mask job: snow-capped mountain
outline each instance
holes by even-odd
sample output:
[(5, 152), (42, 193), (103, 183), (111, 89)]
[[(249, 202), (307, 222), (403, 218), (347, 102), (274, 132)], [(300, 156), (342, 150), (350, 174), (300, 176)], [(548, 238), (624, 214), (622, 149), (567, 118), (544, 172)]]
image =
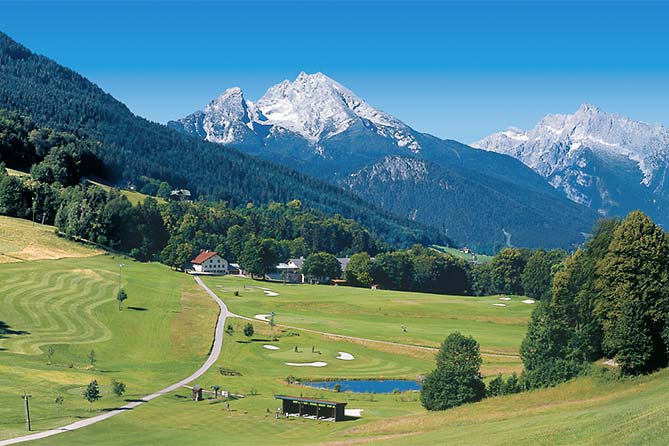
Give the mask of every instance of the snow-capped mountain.
[(590, 104), (584, 104), (573, 114), (546, 115), (533, 129), (527, 131), (511, 128), (470, 144), (474, 147), (515, 157), (547, 179), (552, 186), (561, 191), (571, 200), (589, 206), (603, 215), (618, 215), (633, 209), (640, 208), (667, 221), (669, 190), (668, 168), (669, 164), (669, 131), (660, 124), (648, 124), (615, 114), (607, 113)]
[[(452, 140), (444, 140), (414, 130), (398, 119), (373, 107), (344, 86), (321, 73), (309, 74), (301, 72), (294, 81), (285, 80), (273, 86), (257, 101), (247, 100), (239, 88), (229, 89), (203, 109), (182, 119), (168, 123), (170, 127), (206, 140), (234, 147), (305, 172), (344, 187), (392, 212), (403, 215), (447, 232), (458, 242), (490, 251), (511, 241), (522, 246), (570, 247), (580, 242), (596, 217), (591, 210), (573, 203), (555, 190), (539, 175), (513, 157), (475, 149)], [(563, 215), (570, 215), (570, 224), (557, 224)], [(545, 235), (547, 231), (556, 235), (549, 241)]]
[(251, 103), (246, 101), (240, 88), (234, 87), (227, 90), (216, 99), (210, 102), (203, 111), (198, 111), (179, 121), (186, 132), (196, 134), (204, 139), (213, 142), (225, 144), (242, 143), (259, 144), (257, 133), (261, 130), (265, 119), (260, 111)]
[(347, 130), (356, 124), (361, 123), (366, 127), (381, 136), (395, 140), (398, 147), (406, 147), (415, 152), (420, 150), (420, 145), (412, 135), (412, 130), (400, 121), (389, 115), (372, 107), (345, 87), (320, 72), (312, 75), (301, 72), (293, 83), (287, 80), (270, 88), (257, 103), (257, 107), (267, 118), (267, 123), (285, 128), (301, 135), (315, 144)]
[[(178, 121), (169, 121), (168, 126), (199, 136), (209, 141), (240, 147), (259, 154), (272, 154), (277, 147), (277, 140), (283, 147), (287, 144), (300, 147), (303, 157), (309, 155), (326, 159), (348, 155), (365, 158), (392, 150), (398, 153), (418, 153), (422, 148), (413, 130), (397, 119), (371, 106), (348, 89), (322, 73), (308, 74), (301, 72), (293, 82), (286, 80), (272, 87), (255, 103), (245, 99), (240, 88), (236, 87), (229, 89), (207, 105), (204, 111), (198, 111)], [(348, 132), (355, 134), (357, 140), (364, 143), (364, 150), (356, 153), (350, 148), (349, 138), (341, 135)]]

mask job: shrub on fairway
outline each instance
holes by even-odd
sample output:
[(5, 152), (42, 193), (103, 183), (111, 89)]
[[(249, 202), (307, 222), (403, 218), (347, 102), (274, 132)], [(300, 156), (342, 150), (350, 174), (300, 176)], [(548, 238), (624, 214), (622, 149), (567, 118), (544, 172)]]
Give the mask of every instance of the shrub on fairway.
[(244, 335), (249, 338), (254, 335), (254, 328), (252, 324), (248, 322), (244, 328)]
[(502, 389), (504, 385), (504, 381), (500, 373), (495, 378), (490, 381), (487, 387), (486, 392), (486, 397), (492, 397), (502, 395)]
[(92, 403), (100, 399), (101, 397), (99, 386), (96, 380), (92, 380), (87, 386), (82, 394), (85, 399), (92, 405)]
[(126, 389), (126, 385), (123, 382), (117, 381), (114, 379), (112, 379), (112, 389), (113, 393), (119, 397), (120, 397), (124, 394)]

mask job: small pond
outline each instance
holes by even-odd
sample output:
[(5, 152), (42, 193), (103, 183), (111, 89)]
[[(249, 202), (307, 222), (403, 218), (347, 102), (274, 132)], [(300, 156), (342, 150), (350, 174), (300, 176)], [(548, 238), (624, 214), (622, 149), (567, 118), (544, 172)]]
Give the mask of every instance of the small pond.
[(342, 392), (348, 391), (358, 393), (391, 393), (396, 389), (402, 392), (407, 391), (420, 390), (421, 386), (418, 382), (411, 380), (340, 380), (336, 381), (316, 381), (302, 382), (302, 384), (311, 387), (327, 389), (332, 390), (338, 383)]

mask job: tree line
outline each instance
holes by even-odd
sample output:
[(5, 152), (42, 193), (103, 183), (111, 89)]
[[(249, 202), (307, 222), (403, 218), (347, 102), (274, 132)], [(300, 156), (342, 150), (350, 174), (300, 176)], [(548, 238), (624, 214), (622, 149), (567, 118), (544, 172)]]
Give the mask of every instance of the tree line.
[(603, 357), (612, 358), (623, 375), (646, 373), (667, 366), (669, 355), (669, 236), (641, 211), (633, 211), (623, 220), (607, 220), (600, 223), (589, 242), (566, 260), (561, 270), (555, 274), (551, 297), (535, 308), (521, 351), (530, 388), (554, 385), (588, 371), (591, 362)]
[(550, 297), (553, 276), (561, 267), (562, 261), (569, 255), (566, 251), (559, 249), (547, 251), (540, 249), (534, 250), (519, 248), (504, 248), (495, 256), (491, 262), (475, 265), (471, 271), (472, 289), (474, 295), (493, 295), (497, 294), (522, 295), (539, 300), (544, 300)]
[[(669, 235), (641, 211), (633, 211), (623, 220), (612, 219), (599, 222), (585, 246), (551, 268), (554, 274), (550, 292), (539, 301), (533, 311), (526, 336), (520, 348), (524, 369), (520, 376), (513, 374), (505, 380), (499, 375), (484, 385), (480, 371), (481, 362), (478, 342), (455, 332), (446, 338), (437, 357), (437, 367), (425, 379), (421, 393), (422, 404), (429, 410), (442, 410), (486, 397), (557, 385), (578, 376), (592, 372), (594, 362), (606, 358), (614, 376), (628, 376), (653, 372), (669, 365)], [(507, 264), (518, 265), (518, 253), (506, 252)]]

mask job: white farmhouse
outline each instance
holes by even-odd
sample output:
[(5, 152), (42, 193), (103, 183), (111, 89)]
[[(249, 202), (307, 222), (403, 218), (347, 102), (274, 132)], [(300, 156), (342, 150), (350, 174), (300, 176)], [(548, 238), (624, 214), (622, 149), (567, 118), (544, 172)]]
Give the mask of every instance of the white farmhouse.
[(193, 266), (193, 270), (197, 273), (222, 274), (228, 274), (229, 265), (227, 261), (214, 251), (205, 250), (201, 252), (191, 262)]

